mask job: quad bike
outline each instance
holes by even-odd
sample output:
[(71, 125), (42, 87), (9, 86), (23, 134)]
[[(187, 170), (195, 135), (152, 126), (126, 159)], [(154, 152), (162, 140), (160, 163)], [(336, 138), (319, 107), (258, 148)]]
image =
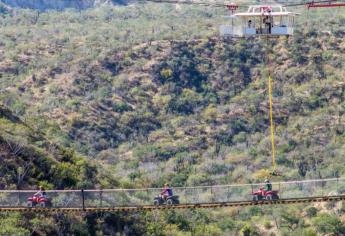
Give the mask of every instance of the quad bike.
[(253, 201), (260, 201), (265, 200), (270, 201), (275, 200), (279, 200), (279, 198), (278, 191), (270, 190), (272, 191), (267, 191), (262, 188), (260, 188), (260, 189), (252, 193), (253, 199)]
[(174, 205), (179, 204), (179, 197), (176, 195), (172, 196), (170, 196), (165, 199), (161, 196), (156, 196), (154, 199), (154, 205)]
[(48, 198), (43, 196), (33, 195), (33, 196), (28, 198), (27, 201), (27, 207), (37, 207), (35, 206), (44, 207), (51, 207), (52, 205), (51, 200)]

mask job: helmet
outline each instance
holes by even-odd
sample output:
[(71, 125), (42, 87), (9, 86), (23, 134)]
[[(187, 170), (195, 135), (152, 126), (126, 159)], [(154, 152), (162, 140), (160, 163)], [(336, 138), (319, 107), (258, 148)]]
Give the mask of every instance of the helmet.
[(169, 184), (167, 183), (165, 183), (164, 186), (169, 186)]

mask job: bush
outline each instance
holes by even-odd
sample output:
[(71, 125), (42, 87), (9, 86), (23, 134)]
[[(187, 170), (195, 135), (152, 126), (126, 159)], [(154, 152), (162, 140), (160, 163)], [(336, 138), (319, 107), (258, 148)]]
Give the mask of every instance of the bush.
[(270, 221), (266, 220), (264, 223), (264, 228), (268, 230), (272, 228), (272, 225)]
[(0, 235), (17, 235), (19, 236), (32, 234), (29, 230), (24, 228), (23, 222), (24, 218), (20, 213), (6, 213), (0, 215)]
[(315, 230), (311, 228), (308, 228), (303, 231), (303, 236), (317, 236), (317, 234)]
[(190, 89), (184, 89), (181, 95), (176, 97), (170, 101), (169, 106), (169, 110), (182, 114), (190, 114), (194, 113), (194, 110), (200, 106), (203, 101), (203, 99), (201, 95)]
[(236, 222), (233, 220), (229, 218), (225, 218), (223, 219), (219, 222), (219, 226), (222, 230), (223, 231), (232, 231), (236, 229)]
[(75, 166), (71, 164), (66, 162), (62, 162), (61, 164), (57, 165), (53, 165), (51, 168), (51, 173), (56, 177), (54, 183), (57, 188), (61, 188), (61, 189), (75, 186), (78, 182), (78, 171)]
[(261, 207), (255, 206), (253, 206), (249, 208), (249, 214), (252, 216), (259, 216), (263, 215), (264, 212), (263, 211)]
[(161, 70), (160, 73), (161, 77), (165, 80), (171, 77), (173, 74), (172, 70), (169, 68), (165, 68)]
[(341, 235), (345, 234), (345, 227), (344, 225), (337, 216), (328, 214), (327, 213), (323, 213), (313, 219), (313, 223), (316, 227), (319, 232), (323, 234), (332, 234)]
[(196, 227), (195, 231), (195, 235), (198, 236), (210, 235), (215, 236), (222, 236), (223, 234), (221, 230), (218, 226), (214, 224), (210, 224), (204, 225), (203, 224), (201, 225)]
[(307, 209), (306, 212), (308, 217), (312, 217), (316, 216), (317, 212), (318, 212), (317, 208), (313, 207), (311, 207)]
[(242, 227), (241, 232), (243, 236), (253, 236), (260, 235), (255, 228), (251, 225), (247, 223), (248, 224), (246, 224)]

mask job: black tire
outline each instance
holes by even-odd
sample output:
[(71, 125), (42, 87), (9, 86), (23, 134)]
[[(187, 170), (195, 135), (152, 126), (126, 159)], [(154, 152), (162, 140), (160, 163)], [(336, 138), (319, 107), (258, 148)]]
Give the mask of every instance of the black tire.
[(47, 206), (46, 202), (40, 202), (39, 205), (41, 207), (46, 207)]
[(173, 200), (171, 199), (167, 199), (166, 204), (169, 205), (173, 205)]
[(277, 195), (273, 195), (273, 200), (279, 200), (279, 196)]
[(34, 206), (32, 201), (28, 201), (27, 203), (27, 207), (31, 207), (30, 208)]
[(177, 198), (174, 203), (175, 204), (180, 204), (179, 200)]
[(258, 201), (259, 199), (258, 195), (253, 195), (253, 201)]
[(270, 194), (266, 196), (266, 200), (271, 201), (273, 200), (273, 196)]
[(160, 205), (160, 201), (157, 199), (155, 199), (153, 203), (156, 207), (157, 206)]

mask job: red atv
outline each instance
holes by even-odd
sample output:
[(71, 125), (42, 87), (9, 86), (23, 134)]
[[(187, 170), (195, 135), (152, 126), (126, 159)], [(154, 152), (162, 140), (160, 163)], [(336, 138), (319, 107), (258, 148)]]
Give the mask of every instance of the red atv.
[(37, 207), (35, 206), (44, 207), (51, 207), (52, 205), (51, 200), (49, 198), (42, 196), (37, 195), (33, 195), (33, 196), (28, 198), (27, 201), (27, 206), (30, 207)]
[(253, 197), (253, 201), (259, 201), (266, 200), (270, 201), (275, 200), (279, 200), (278, 191), (270, 190), (272, 191), (267, 191), (262, 188), (260, 188), (260, 189), (252, 193)]

